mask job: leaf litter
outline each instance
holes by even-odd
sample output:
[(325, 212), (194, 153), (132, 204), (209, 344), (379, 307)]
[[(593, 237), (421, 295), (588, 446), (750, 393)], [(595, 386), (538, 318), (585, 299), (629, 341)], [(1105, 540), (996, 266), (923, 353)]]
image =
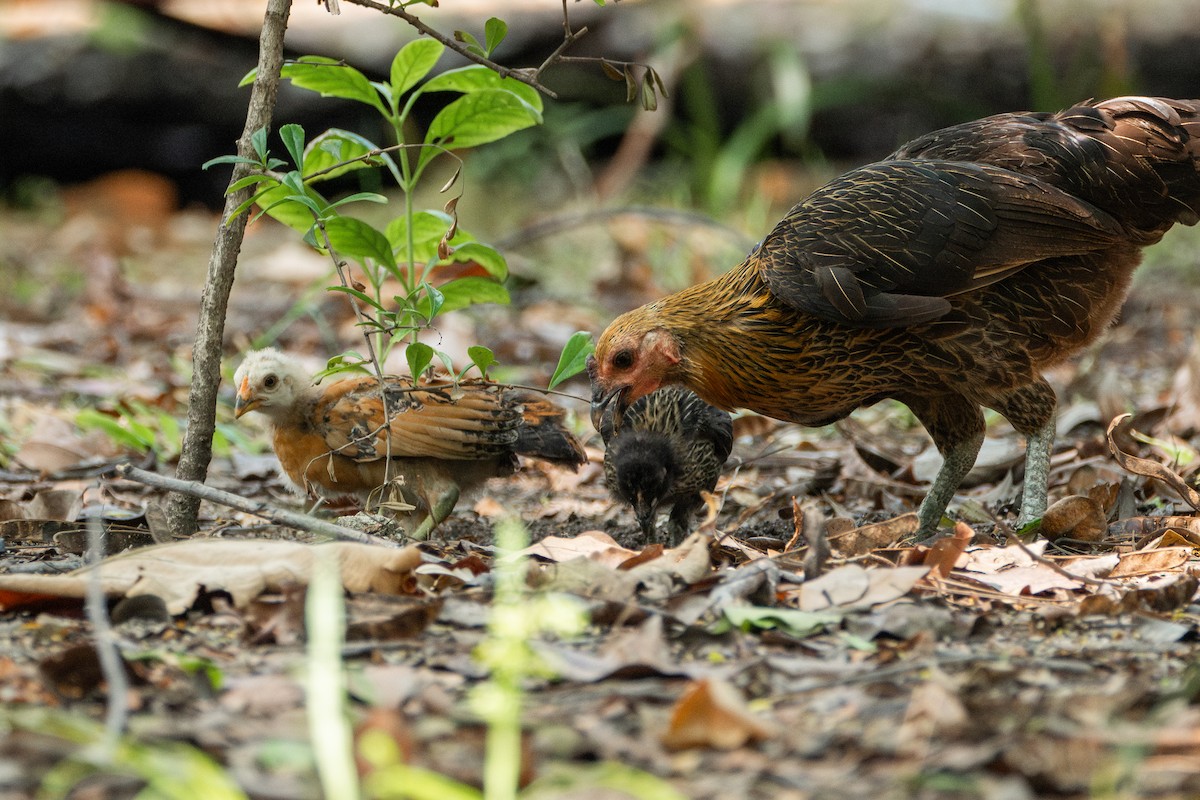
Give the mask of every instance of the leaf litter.
[[(1015, 536), (1004, 526), (1019, 495), (1020, 441), (1004, 432), (958, 499), (959, 526), (932, 547), (908, 546), (930, 446), (892, 403), (869, 408), (838, 429), (807, 430), (751, 416), (738, 417), (736, 452), (696, 533), (673, 549), (642, 542), (630, 512), (613, 504), (603, 485), (597, 440), (589, 443), (590, 464), (574, 475), (531, 463), (509, 481), (494, 481), (419, 547), (325, 544), (243, 513), (205, 504), (200, 535), (189, 541), (154, 544), (154, 491), (104, 474), (118, 458), (171, 470), (158, 456), (76, 428), (73, 409), (98, 407), (121, 427), (145, 420), (119, 411), (128, 400), (180, 415), (187, 383), (175, 366), (184, 350), (163, 349), (192, 324), (188, 303), (163, 304), (162, 290), (127, 281), (117, 291), (83, 296), (108, 332), (63, 326), (67, 308), (7, 324), (0, 357), (5, 439), (0, 475), (0, 695), (5, 703), (94, 713), (108, 698), (81, 600), (94, 573), (107, 594), (130, 686), (126, 698), (137, 736), (193, 742), (214, 755), (249, 792), (270, 783), (285, 796), (312, 797), (311, 764), (294, 758), (305, 739), (305, 691), (293, 673), (303, 663), (305, 583), (315, 559), (337, 559), (347, 600), (346, 663), (357, 730), (384, 729), (417, 764), (477, 781), (484, 734), (465, 697), (486, 676), (472, 652), (484, 639), (490, 604), (493, 522), (514, 514), (525, 520), (534, 541), (525, 552), (530, 590), (574, 595), (592, 620), (582, 637), (532, 642), (554, 674), (527, 681), (525, 770), (531, 775), (612, 760), (662, 775), (689, 797), (1088, 797), (1105, 787), (1137, 797), (1191, 797), (1200, 791), (1200, 672), (1195, 665), (1199, 528), (1194, 515), (1196, 360), (1181, 334), (1163, 338), (1155, 294), (1134, 295), (1122, 322), (1091, 357), (1051, 375), (1064, 400), (1051, 481), (1055, 512), (1045, 523), (1053, 540)], [(489, 342), (511, 364), (552, 361), (556, 342), (577, 328), (599, 329), (605, 316), (562, 300), (520, 303), (472, 318), (466, 337)], [(260, 441), (248, 436), (217, 455), (209, 478), (213, 486), (295, 508)], [(26, 791), (71, 747), (30, 743), (14, 733), (0, 749), (0, 772)], [(140, 539), (103, 517), (112, 548), (99, 567), (81, 565), (89, 508), (131, 510)], [(236, 340), (258, 333), (264, 288), (296, 277), (262, 268), (254, 292), (236, 296), (230, 326)], [(345, 309), (318, 296), (312, 313), (328, 331), (353, 328)], [(320, 356), (322, 326), (296, 325), (282, 343)], [(143, 302), (160, 309), (120, 331), (123, 316), (104, 304)], [(291, 245), (265, 246), (263, 232), (246, 257), (268, 265)], [(1143, 409), (1108, 429), (1105, 407)], [(1179, 344), (1150, 351), (1137, 343), (1152, 335)], [(521, 382), (545, 384), (547, 367), (538, 365)], [(583, 399), (587, 387), (578, 381), (564, 388)], [(1115, 389), (1103, 370), (1124, 376)]]

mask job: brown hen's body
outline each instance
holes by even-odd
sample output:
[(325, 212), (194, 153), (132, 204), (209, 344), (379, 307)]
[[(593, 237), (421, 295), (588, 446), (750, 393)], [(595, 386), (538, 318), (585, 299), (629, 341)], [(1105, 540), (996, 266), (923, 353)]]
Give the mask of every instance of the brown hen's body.
[(490, 478), (511, 474), (518, 467), (518, 455), (534, 456), (576, 468), (587, 459), (578, 441), (562, 427), (563, 411), (539, 395), (483, 381), (414, 385), (410, 379), (388, 376), (381, 391), (378, 379), (366, 376), (333, 381), (317, 387), (297, 361), (272, 349), (249, 353), (234, 378), (238, 388), (236, 416), (255, 409), (271, 420), (273, 447), (284, 473), (300, 492), (323, 497), (352, 496), (364, 501), (398, 497), (424, 517), (412, 535), (422, 539), (452, 511), (461, 493)]
[(1125, 296), (1142, 247), (1157, 241), (1172, 225), (1200, 220), (1200, 102), (1145, 98), (1118, 98), (1053, 113), (1004, 114), (944, 129), (912, 141), (888, 158), (838, 177), (793, 208), (744, 262), (723, 276), (629, 312), (613, 322), (598, 341), (593, 370), (594, 407), (601, 408), (614, 398), (621, 407), (663, 384), (684, 383), (707, 401), (723, 408), (747, 408), (775, 418), (816, 426), (838, 420), (860, 406), (890, 397), (906, 403), (926, 427), (946, 460), (920, 511), (922, 533), (932, 533), (983, 441), (982, 406), (996, 409), (1029, 439), (1022, 517), (1026, 521), (1044, 512), (1056, 398), (1041, 373), (1089, 344), (1112, 321)]

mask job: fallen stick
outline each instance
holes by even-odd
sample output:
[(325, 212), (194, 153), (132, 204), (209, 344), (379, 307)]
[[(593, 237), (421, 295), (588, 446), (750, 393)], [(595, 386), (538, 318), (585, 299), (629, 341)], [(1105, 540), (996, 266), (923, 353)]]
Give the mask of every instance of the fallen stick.
[(261, 501), (255, 501), (196, 482), (176, 479), (143, 470), (127, 463), (114, 466), (114, 472), (120, 476), (155, 488), (182, 493), (264, 518), (272, 522), (340, 540), (391, 547), (400, 546), (396, 542), (359, 531), (337, 525), (305, 515), (279, 509)]

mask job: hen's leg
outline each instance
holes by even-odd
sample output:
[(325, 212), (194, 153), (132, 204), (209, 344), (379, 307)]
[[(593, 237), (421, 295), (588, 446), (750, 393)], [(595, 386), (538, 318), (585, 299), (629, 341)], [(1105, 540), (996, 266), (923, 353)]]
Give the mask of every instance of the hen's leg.
[(974, 464), (984, 439), (984, 418), (979, 405), (957, 394), (935, 398), (907, 398), (903, 399), (927, 430), (944, 460), (942, 465), (918, 511), (918, 536), (923, 539), (932, 537), (957, 489)]
[(1018, 526), (1022, 526), (1042, 516), (1046, 510), (1047, 502), (1050, 458), (1056, 433), (1055, 414), (1057, 400), (1053, 388), (1042, 379), (1035, 383), (1023, 387), (1006, 396), (994, 406), (1027, 440), (1026, 465), (1022, 501)]

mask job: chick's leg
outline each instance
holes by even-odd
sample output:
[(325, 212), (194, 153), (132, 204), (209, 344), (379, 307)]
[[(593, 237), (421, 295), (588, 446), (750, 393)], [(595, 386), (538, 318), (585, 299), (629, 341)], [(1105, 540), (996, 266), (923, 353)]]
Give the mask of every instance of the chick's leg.
[(447, 518), (453, 511), (458, 501), (460, 494), (459, 488), (453, 484), (447, 484), (439, 487), (440, 491), (436, 495), (429, 497), (429, 513), (425, 518), (411, 534), (414, 539), (421, 540), (427, 539), (434, 528)]
[(703, 505), (703, 501), (699, 494), (681, 498), (675, 502), (667, 524), (667, 546), (677, 546), (688, 534), (691, 526), (691, 522), (697, 510)]
[(978, 405), (960, 396), (953, 395), (931, 398), (907, 398), (903, 399), (928, 431), (944, 461), (918, 511), (919, 527), (917, 533), (921, 539), (927, 539), (936, 534), (937, 527), (960, 484), (974, 464), (983, 442), (985, 425), (982, 411)]

